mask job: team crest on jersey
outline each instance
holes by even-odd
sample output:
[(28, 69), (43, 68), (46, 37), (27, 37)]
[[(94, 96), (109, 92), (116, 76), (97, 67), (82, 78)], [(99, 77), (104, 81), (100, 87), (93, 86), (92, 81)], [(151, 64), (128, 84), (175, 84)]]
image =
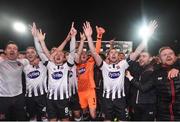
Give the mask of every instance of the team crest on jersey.
[(33, 71), (26, 75), (31, 79), (34, 79), (40, 76), (40, 72), (38, 70), (34, 70), (36, 71)]
[(69, 71), (69, 77), (72, 77), (73, 76), (73, 72), (71, 71)]
[(59, 72), (55, 72), (52, 74), (52, 78), (56, 80), (57, 80), (63, 77), (63, 74), (60, 70)]
[(86, 70), (85, 67), (81, 67), (83, 68), (80, 68), (78, 72), (79, 74), (83, 74)]
[(40, 68), (38, 64), (36, 67), (35, 65), (36, 69)]
[(17, 60), (17, 65), (20, 66), (22, 66), (22, 64), (18, 61)]
[(62, 67), (61, 65), (60, 69), (64, 69), (63, 65)]
[(108, 76), (113, 79), (118, 78), (120, 76), (120, 72), (118, 71), (116, 72), (109, 72)]
[(120, 66), (116, 66), (117, 69), (120, 69)]

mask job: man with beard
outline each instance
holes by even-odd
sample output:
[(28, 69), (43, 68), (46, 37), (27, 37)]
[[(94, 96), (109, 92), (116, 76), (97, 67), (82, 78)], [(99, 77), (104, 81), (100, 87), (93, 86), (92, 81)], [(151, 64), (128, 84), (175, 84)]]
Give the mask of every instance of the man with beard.
[[(147, 52), (146, 53), (145, 51), (141, 53), (139, 57), (138, 62), (135, 61), (131, 62), (131, 66), (129, 67), (129, 71), (126, 72), (126, 77), (131, 81), (130, 84), (131, 84), (130, 89), (131, 93), (129, 96), (130, 98), (129, 102), (131, 103), (132, 107), (132, 114), (133, 112), (132, 120), (149, 121), (154, 121), (155, 117), (156, 97), (155, 93), (155, 89), (153, 88), (147, 91), (140, 90), (142, 89), (138, 87), (135, 86), (137, 85), (133, 82), (137, 82), (143, 84), (150, 82), (152, 82), (149, 80), (152, 80), (152, 75), (154, 71), (154, 67), (152, 63), (151, 65), (151, 59), (152, 59), (151, 55)], [(131, 75), (132, 73), (134, 78), (132, 81), (132, 77)]]
[(156, 104), (157, 108), (157, 112), (156, 119), (159, 121), (165, 120), (167, 121), (172, 120), (170, 121), (175, 121), (180, 120), (180, 88), (179, 90), (180, 84), (180, 77), (179, 75), (180, 63), (176, 56), (174, 51), (169, 47), (162, 47), (159, 51), (159, 55), (161, 62), (161, 63), (158, 69), (153, 73), (152, 82), (149, 82), (145, 84), (137, 83), (136, 84), (137, 87), (141, 88), (141, 90), (146, 91), (154, 87), (156, 91), (157, 102)]

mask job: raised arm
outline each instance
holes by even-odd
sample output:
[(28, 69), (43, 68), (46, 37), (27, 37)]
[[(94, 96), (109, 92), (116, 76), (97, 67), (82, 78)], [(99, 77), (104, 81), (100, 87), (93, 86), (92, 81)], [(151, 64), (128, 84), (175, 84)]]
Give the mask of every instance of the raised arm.
[(68, 34), (64, 40), (61, 44), (62, 45), (58, 45), (60, 46), (55, 50), (59, 51), (62, 51), (67, 43), (70, 39), (71, 37), (69, 32)]
[(48, 59), (44, 52), (43, 51), (40, 43), (39, 42), (38, 38), (36, 38), (38, 37), (34, 38), (34, 41), (35, 47), (39, 56), (43, 63), (47, 61), (48, 61)]
[(33, 25), (31, 27), (31, 32), (34, 39), (34, 44), (37, 52), (39, 56), (43, 62), (47, 61), (48, 59), (45, 55), (42, 49), (38, 39), (37, 36), (38, 31), (36, 27), (36, 25), (34, 22)]
[(70, 52), (74, 52), (75, 54), (76, 43), (76, 39), (77, 31), (74, 27), (74, 21), (71, 26), (70, 35), (71, 35), (70, 48)]
[(86, 38), (85, 34), (80, 32), (80, 43), (78, 48), (77, 55), (75, 57), (75, 62), (78, 63), (79, 63), (80, 59), (80, 56), (83, 50), (84, 42), (86, 39)]
[[(75, 55), (76, 45), (76, 39), (77, 31), (74, 27), (74, 23), (72, 23), (71, 30), (70, 31), (71, 37), (70, 48), (70, 52), (73, 52)], [(79, 63), (80, 54), (81, 54), (83, 47), (84, 39), (85, 40), (84, 38), (83, 40), (83, 36), (80, 32), (81, 39), (79, 47), (77, 54), (75, 56), (75, 62), (78, 63)], [(82, 44), (82, 42), (82, 40), (83, 42)]]
[[(136, 59), (141, 52), (145, 49), (146, 45), (146, 42), (149, 40), (147, 38), (143, 38), (143, 39), (140, 45), (136, 48), (135, 52), (131, 53), (130, 56), (131, 61), (132, 60), (136, 60)], [(149, 28), (148, 33), (149, 31), (149, 37), (153, 35), (154, 32), (157, 27), (158, 26), (156, 21), (154, 20), (155, 21), (151, 21), (148, 27)]]
[(47, 34), (43, 33), (42, 34), (41, 28), (39, 31), (38, 29), (37, 36), (38, 40), (40, 43), (43, 51), (47, 58), (52, 61), (53, 59), (50, 54), (49, 51), (46, 46), (45, 41), (45, 35)]
[[(70, 31), (64, 40), (59, 46), (51, 55), (51, 57), (54, 57), (58, 51), (62, 51), (63, 50), (65, 46), (71, 38), (71, 36)], [(73, 23), (72, 22), (72, 24), (73, 24)]]
[(99, 55), (100, 52), (101, 46), (102, 37), (105, 32), (105, 30), (101, 27), (96, 26), (97, 37), (96, 44), (96, 51)]
[(83, 29), (88, 41), (88, 43), (91, 53), (95, 60), (97, 65), (100, 66), (101, 65), (103, 60), (102, 59), (96, 51), (96, 50), (93, 43), (92, 36), (92, 29), (89, 22), (85, 22), (87, 23), (84, 23)]

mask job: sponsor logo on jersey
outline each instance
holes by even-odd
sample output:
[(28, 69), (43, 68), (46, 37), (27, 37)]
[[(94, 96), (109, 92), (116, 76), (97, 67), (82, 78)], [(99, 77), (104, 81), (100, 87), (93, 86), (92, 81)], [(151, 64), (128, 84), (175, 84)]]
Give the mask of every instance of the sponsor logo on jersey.
[(117, 69), (120, 69), (120, 66), (116, 66)]
[(83, 67), (79, 69), (78, 72), (79, 74), (83, 74), (86, 70), (85, 67)]
[(118, 71), (116, 72), (109, 72), (108, 76), (113, 79), (118, 78), (120, 76), (120, 72)]
[(34, 79), (40, 76), (40, 72), (38, 70), (34, 70), (36, 71), (33, 71), (26, 75), (31, 79)]
[(55, 72), (52, 74), (52, 78), (56, 80), (57, 80), (63, 77), (63, 74), (60, 70), (59, 72)]
[(17, 65), (20, 66), (22, 66), (22, 64), (18, 61), (17, 60)]

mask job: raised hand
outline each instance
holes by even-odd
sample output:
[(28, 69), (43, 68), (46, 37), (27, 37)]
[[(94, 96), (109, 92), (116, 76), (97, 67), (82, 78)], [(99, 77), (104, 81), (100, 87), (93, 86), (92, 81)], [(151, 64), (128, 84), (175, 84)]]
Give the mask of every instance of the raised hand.
[(147, 42), (150, 36), (152, 36), (152, 35), (157, 27), (158, 27), (157, 21), (153, 20), (152, 22), (151, 20), (148, 26), (148, 27), (147, 31), (149, 32), (145, 32), (149, 34), (144, 37), (143, 38), (141, 45), (140, 43), (139, 45), (134, 52), (130, 54), (130, 59), (134, 61), (135, 61), (139, 54), (146, 48)]
[(171, 79), (177, 77), (179, 74), (179, 70), (174, 68), (172, 69), (168, 72), (168, 79)]
[(158, 25), (156, 20), (153, 20), (152, 22), (151, 20), (148, 26), (149, 30), (148, 28), (149, 37), (152, 36), (155, 30), (158, 26)]
[(37, 31), (37, 37), (40, 42), (44, 41), (45, 39), (45, 37), (46, 33), (42, 33), (42, 30), (41, 29)]
[(81, 41), (85, 41), (86, 39), (86, 38), (85, 34), (80, 32), (80, 39)]
[(126, 72), (126, 76), (130, 81), (134, 78), (133, 77), (129, 71), (127, 69)]
[(93, 33), (90, 23), (86, 21), (83, 25), (83, 29), (85, 34), (87, 38), (92, 36), (92, 31)]
[(30, 25), (29, 25), (31, 32), (34, 38), (35, 37), (37, 36), (37, 28), (35, 23), (34, 21), (32, 26)]
[(96, 26), (97, 38), (102, 38), (102, 36), (105, 32), (105, 29), (101, 27)]
[(77, 33), (77, 31), (74, 27), (74, 23), (73, 21), (71, 27), (70, 32), (71, 36), (75, 37)]

